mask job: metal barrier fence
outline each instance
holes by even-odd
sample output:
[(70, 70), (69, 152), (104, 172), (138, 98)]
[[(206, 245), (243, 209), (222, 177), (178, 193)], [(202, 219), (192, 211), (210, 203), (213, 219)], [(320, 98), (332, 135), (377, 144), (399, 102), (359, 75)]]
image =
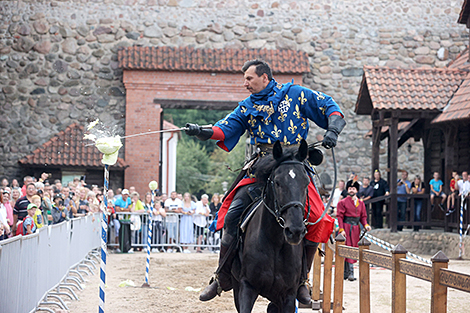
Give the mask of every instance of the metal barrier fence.
[[(157, 249), (161, 250), (165, 248), (175, 249), (182, 251), (183, 247), (209, 249), (209, 251), (214, 251), (219, 249), (221, 236), (220, 232), (214, 233), (209, 230), (209, 227), (214, 220), (213, 216), (204, 217), (205, 221), (204, 227), (200, 227), (193, 223), (193, 216), (184, 215), (180, 213), (167, 213), (165, 218), (162, 217), (160, 221), (155, 220), (155, 216), (152, 220), (152, 241), (151, 245), (152, 249)], [(121, 228), (126, 221), (130, 221), (131, 225), (131, 245), (133, 249), (138, 248), (145, 248), (147, 245), (148, 220), (149, 216), (146, 212), (141, 213), (137, 212), (117, 213), (116, 218), (120, 221), (119, 228)], [(119, 244), (113, 236), (118, 236), (114, 223), (110, 221), (108, 235), (108, 246), (113, 247), (119, 247)]]
[[(71, 271), (84, 281), (80, 272), (88, 273), (80, 268), (84, 267), (92, 271), (87, 262), (95, 266), (89, 258), (90, 251), (100, 246), (100, 231), (99, 214), (74, 219), (54, 225), (47, 226), (40, 229), (34, 234), (26, 236), (16, 236), (0, 242), (0, 296), (1, 312), (29, 312), (34, 311), (43, 303), (54, 304), (66, 310), (65, 305), (58, 295), (67, 293), (60, 291), (59, 283), (63, 282), (62, 288), (68, 289), (71, 295), (76, 296), (70, 286), (74, 285), (77, 289), (81, 288), (79, 278), (67, 276)], [(45, 307), (40, 310), (54, 312)], [(77, 285), (66, 281), (76, 281)], [(54, 298), (60, 302), (47, 300)]]

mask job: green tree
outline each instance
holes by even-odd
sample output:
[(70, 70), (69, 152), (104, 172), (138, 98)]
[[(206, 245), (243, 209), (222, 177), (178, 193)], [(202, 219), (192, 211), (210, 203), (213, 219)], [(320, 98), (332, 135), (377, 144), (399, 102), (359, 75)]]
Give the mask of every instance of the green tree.
[(190, 140), (183, 140), (178, 141), (177, 152), (176, 181), (176, 187), (178, 192), (183, 193), (185, 192), (196, 193), (200, 190), (209, 178), (207, 174), (209, 170), (210, 163), (209, 156), (204, 147), (197, 142)]

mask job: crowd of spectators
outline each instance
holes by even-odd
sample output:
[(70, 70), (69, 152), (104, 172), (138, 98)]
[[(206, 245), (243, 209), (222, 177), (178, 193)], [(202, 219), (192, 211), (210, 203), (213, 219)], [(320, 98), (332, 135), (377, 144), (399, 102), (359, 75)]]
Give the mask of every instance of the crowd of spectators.
[[(152, 194), (148, 191), (142, 198), (132, 185), (127, 189), (108, 190), (107, 197), (107, 207), (109, 227), (109, 242), (113, 244), (119, 244), (119, 234), (124, 220), (130, 222), (131, 242), (141, 246), (146, 242), (148, 234), (147, 213), (152, 212), (150, 219), (153, 231), (152, 244), (157, 245), (165, 243), (175, 245), (152, 249), (153, 252), (176, 252), (176, 246), (184, 246), (184, 252), (189, 253), (188, 246), (196, 244), (200, 245), (209, 238), (213, 238), (215, 234), (208, 234), (207, 229), (210, 216), (214, 217), (221, 205), (221, 199), (218, 194), (214, 194), (210, 204), (208, 195), (202, 195), (200, 201), (193, 195), (187, 193), (183, 195), (173, 191), (168, 199), (167, 194), (156, 194), (152, 206)], [(103, 189), (95, 185), (89, 185), (78, 177), (63, 185), (59, 179), (51, 182), (50, 174), (43, 173), (39, 179), (31, 176), (25, 176), (21, 187), (15, 179), (11, 183), (5, 178), (1, 181), (0, 190), (0, 240), (6, 239), (19, 234), (28, 235), (45, 226), (60, 223), (69, 219), (99, 212), (102, 206), (104, 209)], [(195, 252), (201, 252), (201, 248), (197, 247)], [(129, 214), (132, 212), (146, 214)]]

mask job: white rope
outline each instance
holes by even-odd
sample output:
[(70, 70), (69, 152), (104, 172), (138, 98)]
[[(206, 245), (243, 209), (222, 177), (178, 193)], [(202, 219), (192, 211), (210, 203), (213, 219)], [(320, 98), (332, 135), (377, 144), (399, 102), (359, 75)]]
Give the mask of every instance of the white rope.
[[(382, 248), (391, 252), (395, 247), (395, 246), (390, 243), (384, 241), (374, 236), (369, 233), (366, 233), (365, 237), (366, 237), (373, 243), (377, 245)], [(432, 264), (432, 262), (431, 261), (410, 252), (407, 252), (407, 259), (413, 258), (426, 263), (428, 264)]]

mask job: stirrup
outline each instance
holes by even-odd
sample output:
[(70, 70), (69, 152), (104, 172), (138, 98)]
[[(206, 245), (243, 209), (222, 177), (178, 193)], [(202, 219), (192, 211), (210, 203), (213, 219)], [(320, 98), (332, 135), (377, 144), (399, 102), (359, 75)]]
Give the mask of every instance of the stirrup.
[(216, 275), (214, 276), (210, 279), (209, 285), (210, 285), (214, 282), (218, 283), (217, 284), (217, 292), (218, 296), (222, 296), (221, 295), (223, 291), (222, 287), (221, 286), (218, 278), (218, 274), (214, 274)]
[(301, 282), (299, 286), (300, 287), (304, 285), (306, 286), (310, 293), (311, 293), (312, 287), (308, 278), (307, 278)]

